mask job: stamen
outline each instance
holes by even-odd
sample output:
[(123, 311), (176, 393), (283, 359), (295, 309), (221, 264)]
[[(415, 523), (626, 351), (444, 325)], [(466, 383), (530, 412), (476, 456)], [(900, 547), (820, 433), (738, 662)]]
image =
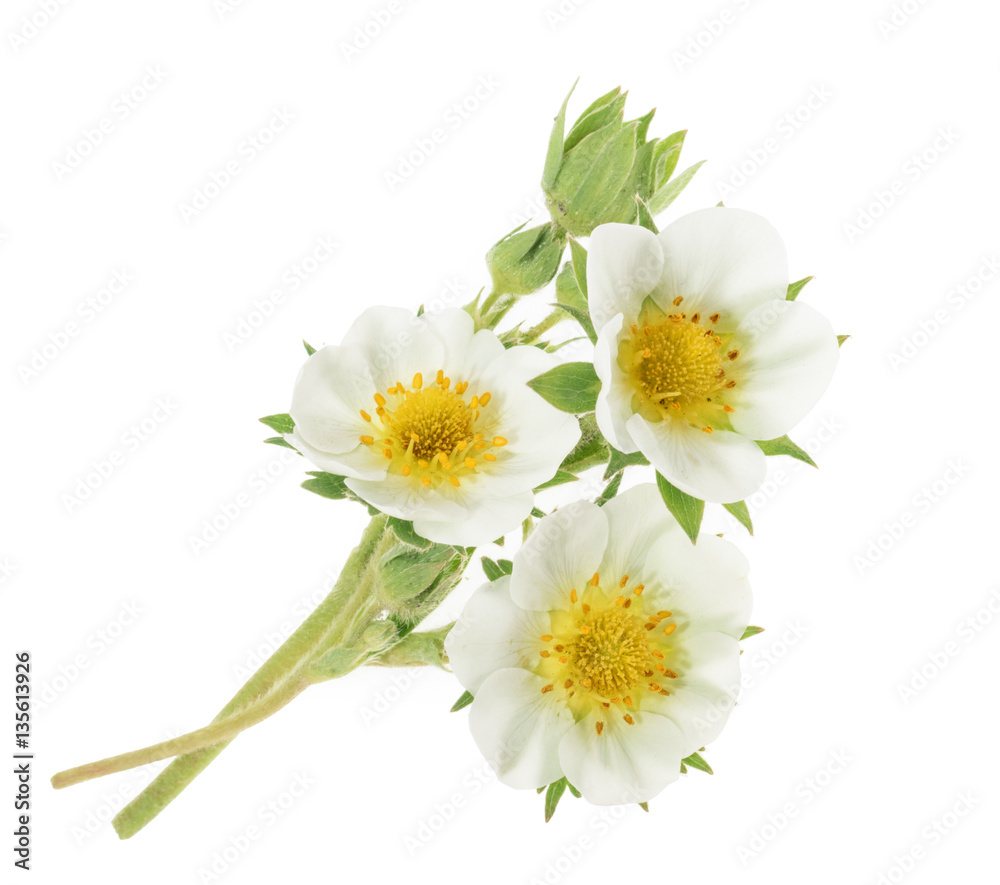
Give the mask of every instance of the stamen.
[(619, 583), (619, 588), (625, 588), (629, 579), (629, 575), (624, 575)]
[(360, 442), (366, 445), (372, 445), (374, 442), (374, 437), (369, 435), (363, 435), (359, 437)]
[(362, 409), (360, 412), (361, 417), (367, 422), (371, 422), (372, 418), (369, 413)]
[(485, 392), (480, 396), (479, 401), (480, 406), (486, 406), (489, 402), (491, 398), (491, 392)]
[(676, 623), (671, 623), (668, 627), (664, 628), (664, 635), (671, 635), (676, 629)]
[(605, 724), (601, 721), (596, 721), (595, 726), (596, 732), (599, 737), (601, 735)]
[(627, 724), (632, 725), (634, 724), (634, 720), (632, 716), (630, 714), (626, 714), (622, 717)]
[(544, 685), (540, 692), (543, 694), (554, 690), (554, 684), (550, 684)]
[(420, 390), (423, 385), (423, 378), (422, 373), (418, 372), (413, 376), (412, 388), (415, 390)]
[(508, 440), (506, 438), (498, 436), (493, 437), (493, 445), (500, 447), (507, 445)]

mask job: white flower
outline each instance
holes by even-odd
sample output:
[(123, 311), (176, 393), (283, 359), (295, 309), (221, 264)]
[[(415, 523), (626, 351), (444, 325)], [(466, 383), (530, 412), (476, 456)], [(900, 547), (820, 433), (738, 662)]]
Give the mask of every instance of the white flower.
[(601, 508), (586, 502), (571, 505), (542, 520), (514, 558), (512, 575), (480, 587), (472, 597), (444, 644), (455, 674), (475, 698), (469, 711), (473, 738), (502, 781), (516, 788), (536, 788), (566, 777), (591, 803), (609, 805), (647, 801), (679, 776), (681, 760), (719, 736), (740, 685), (738, 640), (747, 625), (751, 606), (746, 560), (733, 545), (714, 536), (703, 536), (695, 547), (666, 511), (655, 485), (642, 485), (621, 494)]
[(763, 217), (737, 209), (710, 208), (685, 215), (656, 235), (638, 225), (606, 224), (596, 229), (591, 239), (587, 273), (591, 316), (599, 333), (594, 366), (602, 383), (596, 414), (600, 429), (613, 445), (625, 453), (642, 452), (665, 478), (686, 493), (711, 502), (737, 502), (756, 490), (765, 477), (765, 457), (754, 441), (781, 437), (803, 418), (826, 389), (838, 358), (838, 341), (828, 321), (808, 305), (785, 300), (788, 278), (786, 250), (780, 236)]
[(552, 356), (528, 345), (506, 349), (491, 330), (475, 332), (473, 319), (462, 309), (450, 309), (418, 316), (400, 308), (374, 307), (360, 315), (338, 346), (325, 346), (307, 359), (296, 381), (290, 413), (296, 427), (287, 440), (320, 469), (347, 477), (346, 485), (365, 501), (391, 516), (413, 521), (415, 532), (435, 542), (472, 546), (488, 543), (520, 525), (533, 507), (533, 488), (550, 479), (580, 438), (577, 419), (555, 409), (528, 387), (526, 382), (557, 365)]

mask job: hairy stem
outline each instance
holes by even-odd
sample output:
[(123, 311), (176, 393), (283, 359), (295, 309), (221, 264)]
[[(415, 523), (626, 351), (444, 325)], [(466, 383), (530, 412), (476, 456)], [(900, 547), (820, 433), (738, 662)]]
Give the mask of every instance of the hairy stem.
[(209, 726), (178, 738), (141, 750), (57, 774), (53, 779), (53, 786), (61, 787), (172, 755), (178, 756), (152, 783), (114, 818), (113, 825), (121, 838), (129, 838), (151, 821), (218, 755), (239, 732), (276, 712), (310, 684), (309, 667), (320, 654), (352, 638), (351, 633), (357, 612), (371, 596), (373, 576), (368, 564), (375, 562), (394, 541), (385, 516), (380, 515), (373, 518), (365, 530), (360, 543), (351, 554), (331, 592), (277, 651), (265, 663), (223, 709)]

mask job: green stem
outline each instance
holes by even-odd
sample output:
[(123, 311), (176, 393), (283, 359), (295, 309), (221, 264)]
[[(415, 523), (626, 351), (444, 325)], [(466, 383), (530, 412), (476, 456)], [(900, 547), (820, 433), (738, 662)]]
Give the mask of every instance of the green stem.
[(486, 315), (503, 293), (494, 289), (483, 301), (479, 308), (481, 317)]
[(560, 322), (567, 318), (567, 314), (562, 310), (557, 308), (541, 321), (525, 333), (527, 342), (532, 343), (539, 339), (543, 335)]
[[(54, 786), (66, 786), (88, 778), (82, 772), (91, 772), (91, 777), (130, 767), (122, 761), (153, 752), (158, 760), (173, 754), (167, 752), (176, 742), (178, 757), (138, 796), (114, 818), (113, 823), (121, 839), (131, 837), (157, 816), (228, 744), (239, 732), (271, 715), (290, 701), (313, 681), (309, 672), (310, 665), (322, 653), (351, 639), (358, 608), (368, 608), (372, 579), (369, 564), (376, 561), (395, 541), (383, 514), (371, 519), (359, 544), (349, 557), (332, 591), (289, 638), (265, 663), (206, 728), (156, 746), (58, 774), (53, 779)], [(140, 765), (149, 760), (142, 758), (132, 764)]]

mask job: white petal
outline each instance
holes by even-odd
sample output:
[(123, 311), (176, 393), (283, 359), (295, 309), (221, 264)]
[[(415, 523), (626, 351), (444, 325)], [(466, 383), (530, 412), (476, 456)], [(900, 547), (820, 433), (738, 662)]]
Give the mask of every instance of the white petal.
[[(462, 380), (457, 374), (465, 367), (467, 353), (472, 343), (475, 330), (475, 322), (465, 310), (455, 308), (431, 311), (420, 316), (427, 326), (442, 342), (444, 349), (444, 356), (440, 368), (455, 381)], [(401, 379), (407, 384), (413, 379)]]
[(573, 723), (573, 717), (564, 702), (555, 700), (556, 692), (541, 693), (546, 680), (535, 674), (522, 669), (502, 669), (494, 672), (484, 681), (471, 706), (469, 719), (471, 732), (480, 750), (503, 783), (519, 789), (536, 788), (559, 779), (562, 775), (559, 759), (559, 743)]
[(579, 424), (575, 416), (559, 411), (526, 385), (528, 381), (559, 365), (553, 357), (534, 347), (515, 347), (508, 350), (489, 365), (481, 376), (482, 389), (491, 393), (490, 403), (481, 414), (492, 423), (487, 436), (502, 436), (508, 443), (494, 453), (498, 459), (495, 463), (483, 465), (482, 478), (483, 488), (493, 493), (507, 495), (532, 488), (552, 478), (562, 461), (580, 439)]
[(616, 496), (603, 506), (603, 511), (609, 523), (609, 539), (599, 572), (616, 581), (623, 575), (630, 575), (633, 583), (647, 583), (647, 576), (651, 570), (646, 564), (651, 548), (674, 535), (679, 543), (691, 549), (691, 544), (667, 509), (656, 485), (647, 483), (632, 488)]
[(465, 502), (467, 509), (461, 517), (443, 519), (427, 516), (419, 516), (414, 519), (414, 528), (417, 533), (430, 540), (440, 543), (464, 546), (483, 546), (518, 528), (529, 515), (534, 503), (534, 497), (530, 489), (517, 494), (500, 497), (485, 492), (479, 496), (469, 495)]
[(340, 346), (326, 346), (315, 352), (304, 363), (295, 382), (290, 413), (299, 436), (315, 449), (334, 454), (347, 452), (358, 446), (360, 435), (367, 433), (366, 424), (359, 413), (362, 408), (372, 408), (369, 404), (375, 389), (362, 353), (357, 348)]
[(740, 690), (739, 643), (733, 638), (720, 633), (701, 633), (684, 637), (679, 630), (674, 636), (678, 637), (676, 655), (668, 657), (667, 664), (679, 674), (678, 678), (668, 681), (669, 696), (647, 695), (643, 700), (643, 708), (655, 711), (672, 719), (685, 735), (685, 755), (713, 740), (720, 734), (736, 701)]
[(641, 572), (641, 579), (646, 585), (644, 596), (651, 610), (670, 610), (678, 626), (692, 633), (710, 631), (723, 633), (738, 640), (748, 624), (752, 607), (752, 596), (747, 575), (750, 568), (746, 558), (734, 544), (710, 534), (701, 535), (696, 546), (679, 532), (674, 532), (651, 547)]
[(473, 594), (446, 639), (445, 648), (453, 671), (464, 688), (476, 695), (486, 678), (495, 671), (506, 668), (528, 669), (539, 661), (539, 650), (543, 647), (540, 637), (548, 632), (552, 622), (546, 614), (538, 612), (528, 612), (515, 605), (510, 598), (508, 575), (479, 587)]
[(606, 439), (622, 452), (630, 454), (639, 450), (627, 431), (627, 422), (632, 415), (631, 402), (633, 390), (626, 376), (617, 365), (617, 355), (619, 335), (624, 325), (624, 314), (618, 314), (600, 331), (595, 350), (594, 361), (595, 371), (601, 382), (601, 389), (598, 396), (595, 415), (598, 425)]
[(746, 317), (735, 334), (731, 346), (739, 349), (738, 372), (732, 375), (739, 380), (728, 400), (737, 410), (730, 416), (733, 428), (754, 439), (771, 439), (785, 434), (804, 417), (827, 388), (839, 357), (839, 348), (833, 328), (827, 319), (806, 304), (781, 300), (763, 305)]
[(706, 316), (719, 311), (722, 315), (716, 328), (723, 333), (731, 331), (747, 313), (762, 303), (785, 297), (788, 283), (787, 253), (781, 237), (770, 223), (761, 216), (744, 210), (713, 207), (684, 215), (664, 229), (658, 236), (664, 255), (663, 275), (653, 295), (662, 308), (678, 296), (684, 296), (683, 309), (688, 315), (698, 311)]
[(492, 330), (484, 329), (476, 333), (471, 339), (464, 355), (464, 359), (460, 368), (453, 370), (452, 378), (470, 382), (469, 394), (477, 394), (485, 391), (479, 389), (479, 380), (482, 375), (493, 362), (505, 353), (505, 348)]
[(467, 516), (468, 509), (465, 503), (449, 493), (451, 485), (437, 489), (426, 489), (412, 477), (404, 477), (399, 474), (387, 473), (384, 478), (374, 481), (366, 479), (349, 478), (345, 485), (366, 501), (391, 516), (409, 520), (423, 519), (460, 521)]
[(559, 749), (559, 758), (565, 776), (589, 802), (599, 805), (633, 804), (650, 800), (679, 777), (684, 739), (678, 727), (670, 720), (655, 713), (634, 713), (634, 725), (627, 725), (616, 712), (608, 711), (601, 734), (597, 734), (594, 717), (587, 716), (580, 720), (563, 739)]
[(513, 559), (511, 594), (515, 602), (523, 608), (533, 610), (550, 610), (567, 608), (570, 591), (575, 588), (580, 594), (600, 565), (608, 540), (608, 522), (600, 507), (586, 501), (578, 501), (563, 507), (540, 521)]
[(400, 308), (379, 306), (370, 308), (360, 314), (344, 337), (343, 343), (358, 348), (364, 356), (377, 391), (382, 392), (399, 381), (408, 386), (417, 372), (433, 377), (437, 370), (443, 367), (446, 350), (441, 338), (435, 332), (431, 321)]
[(663, 253), (656, 236), (641, 226), (612, 223), (598, 226), (591, 235), (587, 263), (587, 281), (590, 315), (596, 328), (601, 328), (618, 313), (634, 319), (644, 297), (650, 293), (660, 278), (664, 263)]
[(286, 440), (319, 469), (334, 474), (359, 480), (380, 481), (386, 476), (386, 462), (384, 458), (372, 451), (371, 447), (358, 443), (353, 451), (336, 454), (321, 451), (309, 445), (301, 436), (296, 428), (292, 433), (285, 435)]
[(628, 430), (642, 452), (669, 482), (686, 493), (709, 502), (729, 503), (741, 500), (758, 489), (766, 475), (765, 455), (753, 441), (736, 433), (717, 430), (710, 435), (682, 420), (667, 419), (653, 424), (636, 414), (628, 421)]

